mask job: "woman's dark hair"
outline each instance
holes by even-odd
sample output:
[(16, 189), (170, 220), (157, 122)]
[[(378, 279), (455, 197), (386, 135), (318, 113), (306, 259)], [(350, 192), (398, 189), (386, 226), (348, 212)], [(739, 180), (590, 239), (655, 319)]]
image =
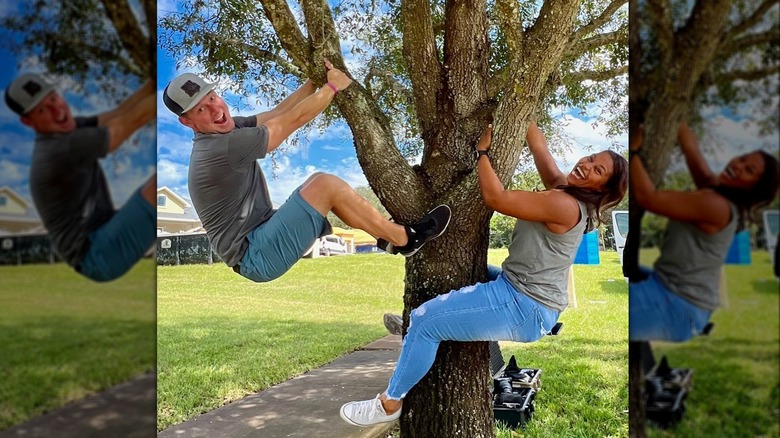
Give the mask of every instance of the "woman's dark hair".
[(758, 181), (749, 189), (737, 188), (719, 185), (711, 188), (737, 206), (739, 213), (739, 220), (737, 230), (739, 231), (747, 227), (749, 222), (757, 222), (757, 219), (754, 217), (758, 210), (770, 203), (774, 198), (778, 190), (778, 159), (762, 150), (756, 151), (762, 156), (764, 164), (764, 169), (762, 174)]
[(606, 152), (611, 156), (613, 164), (613, 173), (602, 190), (597, 190), (571, 186), (569, 185), (561, 185), (556, 188), (561, 190), (578, 200), (586, 204), (588, 217), (590, 224), (587, 231), (597, 227), (607, 220), (603, 217), (604, 211), (617, 205), (624, 197), (628, 187), (628, 162), (624, 157), (613, 151), (607, 150)]

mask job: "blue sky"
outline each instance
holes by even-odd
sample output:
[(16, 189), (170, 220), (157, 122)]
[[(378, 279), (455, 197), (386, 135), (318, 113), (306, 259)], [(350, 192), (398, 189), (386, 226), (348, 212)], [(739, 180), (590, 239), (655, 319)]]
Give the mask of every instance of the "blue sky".
[[(155, 124), (148, 124), (143, 135), (132, 137), (116, 151), (100, 162), (107, 177), (114, 203), (118, 207), (124, 204), (131, 194), (147, 180), (156, 170), (156, 159), (154, 146)], [(30, 161), (34, 143), (34, 131), (21, 124), (17, 116), (3, 102), (0, 106), (0, 187), (8, 186), (31, 202), (29, 180)], [(64, 95), (70, 105), (74, 115), (93, 115), (113, 109), (115, 104), (98, 95), (86, 96), (72, 93), (73, 85), (66, 77), (56, 84), (59, 92)], [(43, 72), (42, 68), (36, 66), (30, 59), (22, 60), (18, 59), (4, 48), (0, 47), (0, 62), (4, 67), (0, 71), (0, 88), (2, 92), (18, 74), (28, 71)], [(118, 84), (127, 96), (141, 84)], [(4, 6), (0, 8), (0, 16), (16, 12), (13, 6), (4, 1)], [(19, 70), (19, 64), (26, 66)]]

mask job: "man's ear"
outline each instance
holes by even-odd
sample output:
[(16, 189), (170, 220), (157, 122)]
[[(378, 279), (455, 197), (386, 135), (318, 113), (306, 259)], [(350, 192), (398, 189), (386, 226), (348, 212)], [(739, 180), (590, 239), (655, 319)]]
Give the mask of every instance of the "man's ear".
[(32, 120), (27, 116), (20, 116), (20, 119), (21, 123), (29, 127), (34, 128)]
[(178, 119), (180, 123), (192, 129), (195, 129), (194, 126), (193, 122), (187, 118), (183, 116), (179, 116)]

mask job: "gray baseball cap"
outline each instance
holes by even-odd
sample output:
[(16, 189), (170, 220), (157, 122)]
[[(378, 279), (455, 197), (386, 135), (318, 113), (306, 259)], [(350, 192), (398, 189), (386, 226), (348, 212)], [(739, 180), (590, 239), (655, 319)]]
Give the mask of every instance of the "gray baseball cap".
[(25, 73), (16, 78), (5, 90), (5, 101), (9, 108), (20, 116), (27, 114), (39, 104), (50, 92), (55, 90), (55, 87), (41, 76), (33, 73)]
[(188, 111), (198, 104), (217, 84), (215, 83), (208, 83), (198, 76), (191, 73), (185, 73), (172, 80), (166, 87), (163, 94), (163, 100), (167, 108), (174, 113), (179, 116)]

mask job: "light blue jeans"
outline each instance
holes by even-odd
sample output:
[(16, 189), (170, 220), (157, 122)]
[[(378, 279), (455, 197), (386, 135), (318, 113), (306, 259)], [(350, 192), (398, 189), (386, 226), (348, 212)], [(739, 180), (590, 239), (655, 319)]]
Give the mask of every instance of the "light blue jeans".
[(649, 276), (644, 281), (629, 283), (629, 341), (664, 341), (683, 342), (700, 333), (709, 321), (712, 312), (698, 307), (668, 289), (653, 271), (645, 267), (640, 267), (641, 271)]
[(441, 295), (426, 302), (411, 312), (409, 327), (398, 362), (386, 393), (389, 399), (399, 400), (406, 396), (407, 392), (423, 378), (433, 364), (440, 342), (445, 341), (492, 341), (509, 340), (519, 342), (533, 342), (548, 333), (558, 320), (559, 312), (547, 308), (528, 296), (517, 291), (507, 280), (500, 268), (488, 266), (489, 282), (470, 286)]

